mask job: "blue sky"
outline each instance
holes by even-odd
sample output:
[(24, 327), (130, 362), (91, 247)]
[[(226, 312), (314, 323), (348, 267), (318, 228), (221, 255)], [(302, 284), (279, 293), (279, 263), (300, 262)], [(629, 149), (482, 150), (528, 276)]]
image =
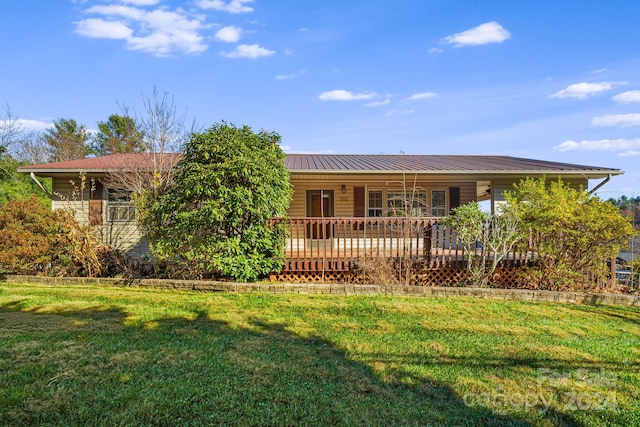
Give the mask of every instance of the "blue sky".
[(91, 129), (111, 114), (121, 112), (119, 104), (139, 109), (154, 87), (173, 96), (177, 107), (206, 127), (222, 120), (280, 133), (285, 151), (327, 153), (498, 154), (624, 169), (626, 173), (607, 184), (600, 193), (601, 197), (640, 196), (640, 33), (637, 28), (640, 2), (619, 0), (510, 0), (346, 0), (79, 0), (31, 1), (5, 1), (0, 8), (0, 38), (4, 41), (0, 71), (0, 104), (8, 105), (27, 127), (46, 128), (57, 118), (72, 118)]

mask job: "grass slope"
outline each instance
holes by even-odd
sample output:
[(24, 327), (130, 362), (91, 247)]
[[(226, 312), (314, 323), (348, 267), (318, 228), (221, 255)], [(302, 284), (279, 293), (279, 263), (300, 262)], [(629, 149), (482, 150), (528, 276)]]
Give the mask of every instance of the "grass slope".
[(466, 298), (354, 297), (247, 294), (209, 294), (151, 290), (69, 286), (19, 285), (0, 283), (0, 425), (370, 425), (640, 425), (640, 312), (629, 308), (584, 306), (484, 300)]

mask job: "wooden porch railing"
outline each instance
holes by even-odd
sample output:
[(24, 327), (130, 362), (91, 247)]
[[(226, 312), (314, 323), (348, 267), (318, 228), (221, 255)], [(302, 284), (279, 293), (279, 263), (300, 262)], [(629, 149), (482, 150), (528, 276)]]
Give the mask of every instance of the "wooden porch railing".
[[(272, 225), (285, 223), (289, 233), (285, 249), (286, 259), (282, 272), (315, 272), (348, 271), (352, 269), (358, 260), (364, 257), (383, 257), (397, 259), (410, 259), (420, 263), (426, 268), (464, 268), (465, 260), (463, 248), (457, 240), (454, 231), (439, 224), (436, 217), (411, 218), (391, 217), (337, 218), (298, 217), (286, 219), (270, 219)], [(527, 257), (514, 251), (506, 256), (502, 263), (511, 266), (520, 265)], [(483, 247), (476, 250), (483, 251)]]

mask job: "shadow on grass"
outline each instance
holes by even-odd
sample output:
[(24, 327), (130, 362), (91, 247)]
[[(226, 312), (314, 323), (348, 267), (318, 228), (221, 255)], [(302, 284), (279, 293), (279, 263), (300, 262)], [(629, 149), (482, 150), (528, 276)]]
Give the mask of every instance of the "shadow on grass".
[[(555, 363), (550, 359), (507, 358), (428, 360), (416, 354), (372, 354), (373, 361), (398, 367), (399, 375), (383, 380), (367, 365), (351, 360), (345, 352), (330, 342), (314, 335), (304, 336), (291, 332), (286, 324), (266, 323), (259, 319), (246, 319), (224, 322), (210, 319), (206, 311), (195, 312), (192, 319), (164, 318), (144, 323), (133, 323), (120, 307), (107, 305), (75, 310), (73, 304), (26, 308), (24, 299), (0, 305), (0, 409), (0, 425), (350, 425), (384, 426), (397, 425), (582, 425), (580, 419), (552, 408), (531, 423), (478, 406), (468, 407), (462, 397), (447, 384), (428, 380), (399, 367), (435, 364), (486, 368), (504, 366), (567, 368), (566, 361)], [(588, 361), (569, 368), (590, 367)], [(618, 421), (608, 418), (613, 426)]]
[(198, 313), (195, 319), (169, 318), (134, 326), (125, 326), (126, 313), (110, 307), (50, 312), (32, 308), (25, 312), (20, 301), (0, 306), (0, 333), (1, 425), (368, 425), (529, 425), (523, 421), (496, 414), (486, 409), (468, 407), (448, 385), (416, 379), (416, 384), (409, 386), (393, 381), (383, 382), (365, 365), (349, 360), (343, 351), (317, 337), (302, 337), (287, 330), (285, 325), (252, 321), (241, 327), (209, 319), (205, 312)]
[(572, 307), (573, 310), (579, 311), (594, 316), (599, 316), (603, 318), (607, 317), (611, 317), (617, 320), (621, 320), (630, 323), (634, 326), (640, 325), (640, 309), (629, 307), (616, 307), (616, 309), (612, 309), (611, 307), (595, 306), (589, 306), (577, 305)]

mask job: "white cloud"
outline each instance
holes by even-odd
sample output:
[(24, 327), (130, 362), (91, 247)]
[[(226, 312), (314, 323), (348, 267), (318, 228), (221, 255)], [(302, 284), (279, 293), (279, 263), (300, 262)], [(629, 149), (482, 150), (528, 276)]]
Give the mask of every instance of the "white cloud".
[(406, 100), (411, 101), (425, 99), (433, 97), (437, 96), (436, 95), (436, 94), (432, 92), (421, 92), (423, 93), (418, 93), (414, 94), (404, 100)]
[(448, 36), (443, 39), (443, 42), (454, 45), (454, 47), (475, 46), (493, 43), (500, 43), (510, 38), (511, 34), (497, 22), (491, 21), (480, 25), (474, 28), (455, 34)]
[(579, 142), (571, 140), (565, 141), (554, 147), (554, 150), (565, 152), (568, 151), (618, 151), (638, 149), (640, 148), (640, 138), (630, 139), (621, 138), (612, 140), (608, 139), (594, 140), (584, 140)]
[(232, 0), (228, 2), (221, 0), (198, 0), (196, 3), (197, 6), (205, 10), (210, 9), (227, 12), (235, 14), (246, 13), (254, 11), (253, 7), (245, 6), (245, 3), (252, 3), (254, 0)]
[(144, 17), (147, 10), (135, 7), (120, 5), (106, 5), (102, 6), (95, 6), (91, 7), (84, 12), (103, 15), (112, 17), (118, 17), (142, 21), (145, 19)]
[(353, 93), (349, 91), (343, 90), (334, 90), (330, 91), (323, 92), (319, 95), (319, 99), (323, 100), (336, 101), (346, 101), (365, 100), (374, 98), (378, 95), (374, 93)]
[(307, 71), (303, 69), (302, 68), (299, 72), (288, 74), (278, 75), (274, 78), (277, 80), (284, 80), (293, 79), (297, 78), (302, 75)]
[(159, 0), (121, 0), (122, 3), (131, 4), (135, 5), (136, 6), (152, 6), (157, 4), (161, 1)]
[[(38, 120), (24, 119), (16, 119), (14, 124), (18, 127), (28, 131), (37, 130), (44, 130), (48, 128), (53, 127), (53, 122), (46, 122)], [(0, 127), (9, 125), (9, 122), (4, 120), (0, 120)]]
[(606, 82), (590, 83), (583, 82), (572, 84), (561, 90), (549, 96), (551, 98), (571, 98), (584, 99), (595, 94), (612, 89), (615, 85), (623, 85), (627, 82)]
[(640, 126), (640, 114), (616, 114), (612, 115), (607, 115), (595, 117), (593, 118), (592, 123), (594, 126), (611, 127), (619, 127), (623, 128), (627, 127)]
[[(76, 22), (76, 33), (82, 36), (93, 38), (118, 39), (125, 40), (128, 49), (142, 51), (158, 56), (167, 56), (175, 52), (183, 52), (191, 54), (202, 52), (207, 49), (204, 38), (200, 33), (205, 27), (202, 21), (203, 17), (190, 18), (186, 12), (181, 8), (171, 11), (164, 7), (158, 7), (154, 9), (147, 9), (118, 4), (91, 6), (83, 12), (101, 16), (84, 19)], [(127, 3), (139, 6), (155, 6), (159, 1), (145, 0), (123, 0)]]
[(433, 47), (428, 50), (429, 55), (430, 54), (439, 54), (443, 52), (443, 49), (435, 47)]
[(375, 101), (365, 104), (366, 107), (375, 107), (388, 105), (390, 103), (390, 99), (387, 98), (387, 99), (380, 101)]
[(238, 42), (242, 35), (243, 30), (241, 28), (233, 26), (225, 26), (217, 31), (215, 35), (215, 39), (220, 41), (232, 43)]
[(608, 71), (608, 69), (606, 68), (601, 68), (597, 69), (591, 71), (592, 74), (596, 74)]
[(636, 156), (640, 155), (640, 151), (634, 150), (628, 150), (624, 152), (617, 154), (621, 157), (629, 157)]
[(130, 39), (134, 31), (125, 24), (126, 23), (121, 22), (107, 21), (102, 19), (92, 18), (80, 21), (76, 23), (76, 33), (86, 37), (95, 38), (120, 39)]
[(385, 113), (385, 116), (398, 116), (409, 115), (414, 113), (414, 110), (406, 110), (392, 109)]
[(614, 96), (611, 98), (616, 102), (622, 104), (636, 103), (640, 103), (640, 90), (633, 90), (631, 91), (627, 91)]
[(243, 58), (256, 59), (262, 57), (270, 56), (276, 53), (272, 50), (261, 47), (257, 44), (249, 45), (243, 44), (238, 46), (237, 46), (235, 50), (231, 52), (221, 52), (222, 55), (228, 58)]

